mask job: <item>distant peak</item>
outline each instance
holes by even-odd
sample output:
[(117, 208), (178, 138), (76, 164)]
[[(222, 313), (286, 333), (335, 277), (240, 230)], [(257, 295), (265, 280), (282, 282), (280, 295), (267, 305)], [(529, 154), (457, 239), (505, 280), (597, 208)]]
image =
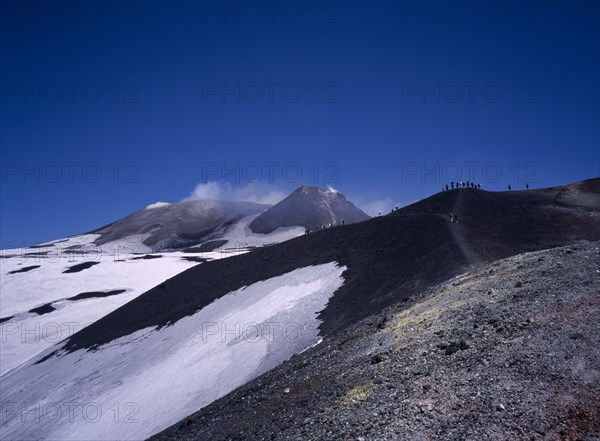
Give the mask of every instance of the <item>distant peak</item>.
[(300, 187), (294, 192), (304, 192), (302, 193), (319, 191), (321, 190), (319, 187), (315, 186), (309, 186), (305, 185)]
[(318, 193), (326, 195), (331, 195), (335, 194), (337, 195), (341, 195), (337, 190), (330, 186), (327, 187), (327, 189), (323, 189), (317, 186), (309, 186), (305, 185), (298, 188), (294, 193)]
[(285, 227), (302, 226), (309, 230), (321, 227), (355, 223), (368, 219), (370, 217), (350, 202), (340, 193), (335, 189), (329, 186), (326, 190), (315, 186), (305, 185), (297, 188), (293, 193), (255, 218), (248, 226), (255, 233), (268, 234), (278, 228)]

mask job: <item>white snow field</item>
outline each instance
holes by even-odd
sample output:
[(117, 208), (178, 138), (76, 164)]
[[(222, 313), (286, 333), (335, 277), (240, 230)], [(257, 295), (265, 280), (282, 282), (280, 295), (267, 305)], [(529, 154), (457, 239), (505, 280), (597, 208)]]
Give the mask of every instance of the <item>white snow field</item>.
[(258, 215), (254, 215), (242, 219), (231, 226), (224, 235), (222, 239), (229, 242), (218, 250), (246, 248), (265, 246), (286, 241), (305, 234), (305, 228), (301, 226), (291, 227), (281, 227), (268, 234), (261, 234), (252, 232), (248, 226)]
[[(319, 336), (317, 315), (327, 304), (330, 298), (343, 283), (342, 275), (346, 268), (331, 262), (327, 264), (304, 267), (276, 277), (245, 286), (227, 294), (195, 313), (161, 329), (147, 328), (101, 346), (94, 351), (79, 350), (72, 353), (62, 352), (38, 364), (31, 360), (0, 378), (0, 388), (2, 392), (0, 432), (3, 439), (69, 440), (142, 440), (156, 433), (318, 342)], [(62, 346), (58, 344), (45, 350), (46, 355)]]
[[(219, 259), (247, 252), (253, 248), (281, 242), (305, 233), (302, 227), (281, 228), (268, 235), (254, 234), (247, 226), (257, 216), (249, 216), (230, 226), (219, 239), (226, 240), (226, 244), (211, 252), (194, 253), (174, 252), (154, 252), (142, 242), (147, 235), (135, 235), (99, 246), (94, 245), (97, 234), (80, 235), (47, 243), (44, 247), (9, 250), (2, 250), (0, 261), (0, 319), (12, 318), (0, 324), (0, 377), (54, 344), (68, 337), (164, 281), (199, 263), (184, 259), (198, 257), (209, 260)], [(66, 300), (83, 292), (107, 292), (115, 290), (125, 290), (125, 292), (107, 297), (96, 297), (80, 300)], [(64, 273), (68, 268), (86, 262), (99, 263), (78, 272)], [(28, 311), (48, 304), (55, 309), (41, 315)], [(162, 257), (153, 259), (140, 259), (143, 255), (133, 253), (147, 253)], [(27, 272), (9, 273), (29, 266), (40, 266)], [(73, 246), (81, 247), (74, 250)]]
[[(132, 259), (126, 253), (116, 258), (108, 252), (98, 252), (99, 248), (93, 248), (94, 253), (72, 255), (61, 252), (65, 245), (61, 243), (61, 248), (43, 248), (52, 252), (42, 257), (36, 257), (26, 254), (42, 250), (33, 248), (22, 250), (4, 250), (0, 265), (0, 318), (14, 317), (0, 324), (0, 375), (7, 373), (43, 350), (66, 338), (165, 280), (198, 263), (181, 259), (183, 253), (168, 253), (157, 259), (145, 260)], [(95, 297), (79, 300), (66, 300), (84, 292), (105, 292), (124, 289), (123, 293), (106, 297)], [(98, 263), (79, 272), (63, 273), (68, 268), (85, 262)], [(48, 304), (55, 309), (42, 315), (28, 311)], [(27, 272), (9, 274), (22, 268), (36, 265), (40, 267)], [(80, 243), (88, 243), (94, 238), (79, 236)], [(73, 245), (74, 237), (68, 240)]]

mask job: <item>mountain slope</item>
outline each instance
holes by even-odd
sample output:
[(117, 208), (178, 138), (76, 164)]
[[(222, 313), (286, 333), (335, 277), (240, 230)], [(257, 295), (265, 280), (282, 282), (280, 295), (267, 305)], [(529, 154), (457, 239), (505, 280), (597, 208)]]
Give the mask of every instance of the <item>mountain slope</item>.
[(180, 249), (184, 247), (195, 245), (220, 237), (226, 228), (245, 217), (259, 214), (268, 208), (268, 205), (246, 202), (239, 202), (208, 200), (193, 200), (175, 204), (161, 203), (153, 204), (126, 217), (108, 225), (95, 230), (89, 233), (101, 235), (95, 240), (95, 244), (100, 245), (129, 238), (133, 236), (141, 236), (141, 243), (155, 251), (166, 249)]
[[(190, 242), (201, 241), (198, 246), (186, 247), (184, 228), (169, 236), (178, 238), (176, 243), (169, 239), (155, 248), (183, 247), (182, 251), (142, 252), (151, 248), (143, 244), (139, 234), (128, 235), (127, 229), (119, 228), (115, 230), (125, 234), (113, 241), (103, 242), (101, 234), (84, 234), (22, 249), (2, 250), (0, 288), (2, 293), (0, 313), (0, 332), (2, 340), (0, 347), (0, 375), (7, 373), (47, 348), (72, 335), (156, 285), (188, 268), (210, 260), (226, 258), (296, 237), (304, 233), (303, 227), (280, 228), (268, 235), (253, 234), (246, 226), (254, 216), (248, 216), (225, 226), (220, 216), (215, 221), (222, 224), (204, 236), (195, 236)], [(125, 221), (116, 223), (131, 227), (132, 223)], [(153, 218), (163, 221), (168, 217), (161, 215)], [(203, 216), (195, 216), (201, 223)]]
[[(344, 269), (333, 263), (303, 268), (231, 292), (192, 316), (160, 329), (145, 329), (115, 341), (92, 352), (79, 351), (51, 358), (41, 363), (27, 365), (0, 378), (4, 403), (16, 404), (15, 410), (4, 406), (0, 430), (3, 439), (97, 440), (143, 439), (177, 421), (184, 414), (195, 410), (200, 403), (209, 403), (260, 374), (276, 366), (293, 355), (318, 342), (318, 321), (315, 315), (344, 280), (341, 276)], [(19, 409), (35, 408), (38, 402), (41, 416), (23, 424)], [(300, 326), (277, 326), (291, 318)], [(53, 413), (51, 424), (47, 420), (46, 409), (50, 406)]]
[[(80, 330), (154, 286), (184, 270), (199, 263), (239, 254), (296, 237), (304, 233), (304, 228), (297, 223), (286, 226), (277, 224), (266, 234), (253, 233), (248, 227), (251, 220), (271, 206), (256, 203), (207, 200), (195, 200), (179, 203), (156, 203), (94, 231), (19, 250), (2, 250), (2, 308), (0, 315), (3, 343), (0, 349), (0, 375), (4, 374), (50, 346)], [(296, 209), (303, 212), (311, 211), (314, 207), (308, 199), (302, 199)], [(338, 200), (331, 194), (329, 199)], [(105, 293), (119, 293), (110, 296)]]
[(522, 254), (481, 267), (422, 293), (408, 304), (397, 304), (308, 350), (155, 436), (152, 441), (179, 440), (283, 439), (446, 440), (466, 439), (595, 440), (600, 437), (600, 358), (597, 348), (600, 336), (597, 320), (600, 313), (599, 241)]
[(2, 250), (2, 293), (0, 317), (2, 340), (0, 351), (0, 376), (8, 372), (42, 351), (85, 327), (154, 286), (190, 267), (202, 262), (244, 253), (256, 248), (287, 240), (305, 233), (302, 227), (279, 228), (267, 235), (254, 234), (247, 227), (250, 220), (270, 206), (255, 203), (205, 200), (194, 200), (177, 204), (161, 203), (153, 204), (124, 218), (86, 234), (82, 234), (23, 249)]
[(350, 202), (341, 194), (332, 190), (322, 190), (317, 187), (304, 186), (299, 188), (287, 197), (255, 218), (249, 226), (253, 232), (267, 234), (279, 227), (300, 225), (310, 230), (317, 230), (330, 225), (352, 224), (371, 218)]
[[(389, 305), (462, 272), (471, 265), (494, 260), (523, 252), (563, 245), (581, 239), (600, 240), (600, 178), (583, 184), (523, 192), (505, 192), (495, 193), (474, 189), (462, 189), (440, 193), (388, 215), (357, 224), (341, 226), (307, 235), (248, 254), (210, 262), (186, 271), (147, 292), (141, 297), (70, 339), (66, 345), (70, 350), (92, 347), (149, 326), (163, 326), (193, 313), (231, 290), (282, 274), (304, 266), (335, 261), (349, 268), (344, 275), (346, 282), (336, 293), (320, 316), (323, 321), (321, 328), (326, 335), (336, 332)], [(459, 223), (449, 223), (449, 213), (455, 211), (459, 216)], [(563, 202), (567, 195), (575, 195), (569, 204)]]
[[(319, 323), (297, 318), (294, 313), (285, 314), (285, 302), (277, 312), (279, 326), (297, 326), (312, 336), (317, 325), (322, 335), (332, 337), (367, 317), (484, 263), (519, 253), (572, 242), (579, 239), (600, 239), (598, 224), (600, 209), (600, 180), (596, 179), (575, 185), (527, 192), (493, 193), (472, 189), (462, 189), (440, 193), (389, 215), (350, 225), (339, 226), (309, 234), (243, 255), (203, 263), (171, 278), (109, 314), (0, 380), (10, 399), (17, 402), (33, 390), (35, 395), (27, 395), (29, 401), (43, 401), (61, 391), (39, 378), (39, 371), (76, 370), (80, 378), (94, 377), (104, 397), (115, 395), (117, 388), (127, 388), (131, 400), (147, 401), (144, 391), (132, 388), (130, 382), (152, 373), (144, 370), (146, 360), (135, 355), (135, 346), (149, 335), (169, 332), (170, 328), (192, 320), (216, 302), (251, 295), (244, 288), (290, 275), (304, 268), (340, 268), (343, 282), (329, 294), (326, 306), (309, 302), (311, 314), (318, 314)], [(161, 381), (177, 390), (179, 381), (184, 381), (187, 366), (202, 366), (201, 358), (183, 365), (171, 364), (173, 370)], [(109, 358), (101, 358), (115, 347), (132, 356), (119, 359), (119, 375), (112, 375), (109, 367), (105, 372), (97, 366), (110, 366)], [(223, 375), (233, 376), (230, 386), (250, 380), (248, 373), (229, 369), (228, 362), (210, 367)], [(189, 413), (190, 402), (175, 399), (161, 404), (169, 407), (170, 418)], [(233, 301), (230, 311), (217, 321), (227, 332), (250, 323), (233, 321), (236, 305)], [(270, 321), (257, 306), (247, 310), (246, 321), (253, 322), (253, 316), (259, 313), (263, 326)], [(284, 286), (299, 286), (311, 292), (324, 281), (307, 280)], [(207, 395), (197, 395), (197, 409), (207, 404)], [(449, 223), (449, 212), (459, 213), (459, 223)], [(267, 359), (278, 358), (267, 344), (264, 355)], [(203, 346), (186, 345), (191, 354), (200, 353)], [(203, 327), (194, 327), (196, 334), (185, 337), (197, 340)], [(77, 389), (70, 389), (63, 399), (81, 394)], [(160, 407), (153, 407), (158, 419), (161, 415)], [(134, 376), (121, 376), (128, 370), (135, 372)], [(155, 423), (157, 427), (170, 421), (166, 419)], [(22, 429), (13, 425), (16, 435)], [(27, 434), (38, 433), (29, 427)], [(28, 384), (26, 392), (19, 385)], [(219, 396), (230, 391), (221, 389)], [(224, 343), (225, 348), (234, 343)]]

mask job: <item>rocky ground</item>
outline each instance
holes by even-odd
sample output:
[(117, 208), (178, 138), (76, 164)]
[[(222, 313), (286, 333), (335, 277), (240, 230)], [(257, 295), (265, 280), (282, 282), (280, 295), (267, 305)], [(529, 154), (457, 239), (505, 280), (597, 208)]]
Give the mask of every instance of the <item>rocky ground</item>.
[(278, 368), (254, 380), (151, 439), (160, 440), (484, 440), (600, 440), (600, 242), (585, 241), (571, 246), (522, 254), (481, 266), (368, 318), (288, 361)]

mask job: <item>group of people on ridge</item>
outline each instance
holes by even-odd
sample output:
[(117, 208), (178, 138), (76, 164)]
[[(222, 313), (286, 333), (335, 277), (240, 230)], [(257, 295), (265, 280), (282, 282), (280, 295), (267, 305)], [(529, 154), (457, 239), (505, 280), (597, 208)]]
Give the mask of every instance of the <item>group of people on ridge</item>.
[[(450, 184), (450, 187), (446, 184), (442, 186), (442, 191), (448, 191), (452, 189), (459, 188), (474, 188), (481, 189), (481, 185), (480, 183), (476, 184), (472, 182), (468, 181), (464, 182), (460, 181), (461, 182), (456, 182), (452, 181)], [(508, 191), (512, 191), (512, 186), (508, 183)], [(527, 183), (526, 182), (525, 187), (528, 191), (529, 189), (529, 184)]]
[(457, 188), (476, 188), (480, 189), (481, 188), (481, 184), (480, 183), (476, 184), (473, 182), (468, 181), (462, 182), (463, 181), (457, 182), (452, 181), (450, 184), (450, 188), (447, 183), (446, 185), (442, 186), (442, 191), (447, 191), (451, 189)]

